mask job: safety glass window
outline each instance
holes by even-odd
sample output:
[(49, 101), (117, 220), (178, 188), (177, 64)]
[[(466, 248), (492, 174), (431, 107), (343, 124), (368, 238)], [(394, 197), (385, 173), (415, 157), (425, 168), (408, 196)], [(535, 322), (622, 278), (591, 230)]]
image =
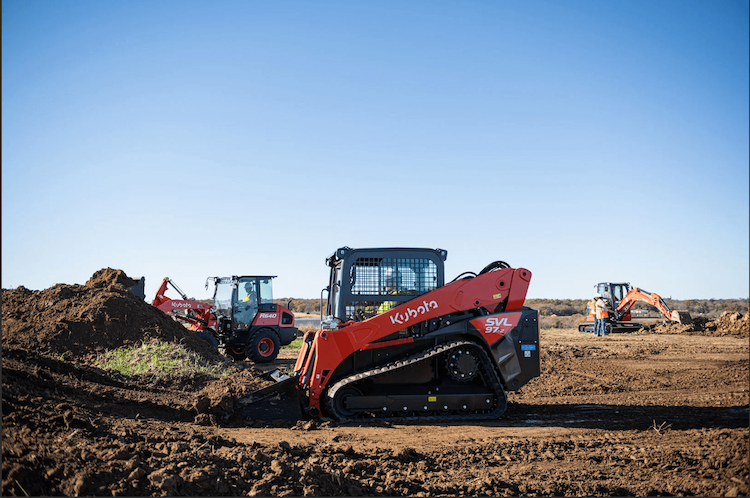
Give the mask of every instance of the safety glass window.
[(272, 303), (273, 301), (272, 278), (259, 278), (260, 286), (260, 293), (261, 303)]
[(257, 297), (258, 296), (255, 279), (249, 280), (241, 279), (238, 286), (237, 299), (239, 303), (246, 303), (255, 304), (258, 302)]
[(382, 296), (396, 294), (417, 296), (433, 290), (437, 287), (438, 272), (436, 263), (430, 259), (412, 258), (357, 258), (350, 270), (350, 282), (352, 295), (378, 295)]
[(223, 279), (216, 284), (216, 287), (214, 301), (218, 310), (227, 310), (231, 307), (232, 293), (233, 286), (231, 280), (225, 280)]

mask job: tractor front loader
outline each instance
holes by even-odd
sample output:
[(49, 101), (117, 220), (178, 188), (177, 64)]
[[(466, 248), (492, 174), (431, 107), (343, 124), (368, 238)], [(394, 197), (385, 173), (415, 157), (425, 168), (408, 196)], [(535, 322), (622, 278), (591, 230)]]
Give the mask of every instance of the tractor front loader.
[(495, 419), (502, 415), (507, 406), (506, 391), (517, 390), (540, 374), (538, 310), (523, 306), (532, 272), (499, 261), (491, 264), (478, 273), (467, 272), (445, 285), (443, 265), (448, 253), (440, 249), (393, 248), (379, 249), (353, 249), (343, 246), (326, 259), (330, 274), (329, 284), (323, 292), (327, 294), (326, 315), (319, 330), (306, 333), (291, 376), (263, 390), (252, 393), (239, 400), (240, 411), (245, 417), (264, 420), (326, 417), (347, 421), (379, 420), (383, 419), (454, 420)]

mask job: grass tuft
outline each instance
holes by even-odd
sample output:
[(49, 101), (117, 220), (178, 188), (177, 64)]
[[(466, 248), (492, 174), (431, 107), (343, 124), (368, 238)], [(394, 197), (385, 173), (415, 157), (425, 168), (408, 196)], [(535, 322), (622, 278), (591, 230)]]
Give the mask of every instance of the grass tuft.
[(220, 363), (212, 363), (204, 359), (195, 353), (186, 349), (184, 345), (153, 340), (132, 346), (125, 346), (106, 352), (97, 359), (97, 366), (118, 372), (127, 377), (131, 377), (135, 375), (146, 375), (158, 377), (173, 376), (187, 376), (193, 374), (203, 374), (215, 378), (227, 376), (231, 373), (227, 365)]
[(288, 349), (301, 349), (301, 348), (303, 344), (303, 339), (299, 338), (293, 341), (289, 344), (280, 348), (285, 350)]

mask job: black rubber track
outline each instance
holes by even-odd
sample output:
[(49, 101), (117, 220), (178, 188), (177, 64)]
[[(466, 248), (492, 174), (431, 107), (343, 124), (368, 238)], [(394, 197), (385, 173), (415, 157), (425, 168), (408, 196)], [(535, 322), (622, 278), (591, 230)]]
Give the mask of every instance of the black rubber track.
[[(328, 413), (338, 420), (348, 422), (354, 422), (368, 420), (408, 421), (452, 421), (497, 419), (504, 413), (507, 407), (507, 398), (497, 371), (484, 349), (471, 341), (453, 341), (424, 351), (405, 359), (399, 360), (383, 366), (342, 379), (328, 389), (325, 403)], [(496, 399), (494, 409), (477, 413), (437, 415), (432, 414), (404, 416), (400, 415), (374, 413), (363, 414), (355, 417), (347, 417), (337, 409), (335, 401), (336, 393), (343, 388), (351, 387), (358, 382), (374, 376), (392, 372), (421, 361), (426, 361), (431, 358), (456, 348), (469, 346), (477, 353), (481, 362), (483, 372), (489, 381), (489, 386), (494, 393)]]

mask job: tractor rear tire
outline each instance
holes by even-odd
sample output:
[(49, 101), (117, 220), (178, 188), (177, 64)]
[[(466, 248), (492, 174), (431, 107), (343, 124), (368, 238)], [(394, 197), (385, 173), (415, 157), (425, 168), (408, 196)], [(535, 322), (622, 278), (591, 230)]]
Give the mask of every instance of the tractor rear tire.
[(275, 360), (281, 347), (278, 335), (272, 329), (260, 329), (252, 336), (246, 347), (247, 358), (257, 363), (267, 363)]

